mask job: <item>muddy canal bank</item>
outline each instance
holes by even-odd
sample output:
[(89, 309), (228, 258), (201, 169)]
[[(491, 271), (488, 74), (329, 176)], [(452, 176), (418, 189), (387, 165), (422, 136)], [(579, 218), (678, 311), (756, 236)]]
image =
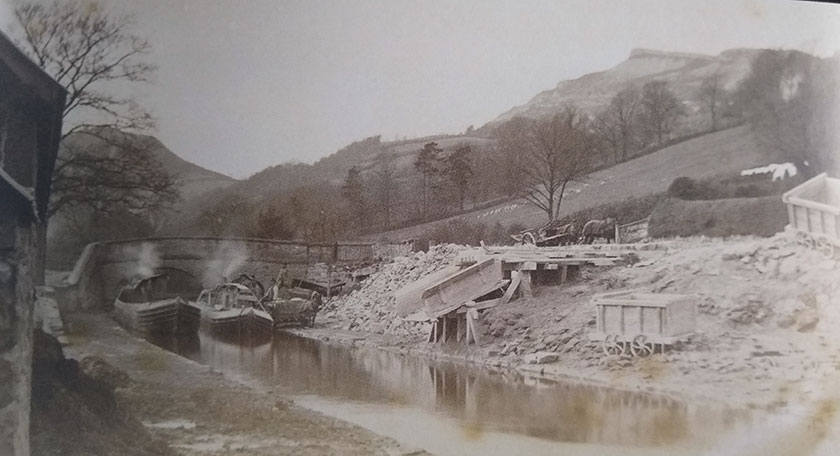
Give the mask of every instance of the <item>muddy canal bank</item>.
[(79, 359), (96, 355), (131, 377), (131, 383), (116, 390), (118, 405), (139, 419), (153, 436), (165, 442), (180, 455), (225, 455), (232, 454), (267, 455), (293, 454), (298, 455), (389, 455), (415, 453), (400, 446), (393, 440), (379, 436), (358, 426), (300, 407), (283, 394), (249, 381), (245, 377), (231, 378), (200, 364), (128, 335), (106, 314), (74, 314), (68, 316), (67, 335), (71, 343), (65, 350), (69, 356)]

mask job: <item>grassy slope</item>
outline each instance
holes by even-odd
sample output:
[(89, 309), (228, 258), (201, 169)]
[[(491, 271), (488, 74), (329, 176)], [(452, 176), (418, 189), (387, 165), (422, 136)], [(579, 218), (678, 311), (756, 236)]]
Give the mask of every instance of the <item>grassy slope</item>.
[[(585, 183), (575, 183), (562, 204), (561, 215), (570, 213), (604, 203), (616, 201), (626, 198), (643, 196), (665, 190), (675, 178), (683, 176), (701, 178), (734, 172), (767, 163), (766, 154), (762, 153), (748, 128), (743, 126), (702, 136), (594, 173), (586, 177)], [(546, 222), (544, 213), (522, 201), (515, 201), (460, 216), (471, 222), (512, 224), (519, 223), (528, 226), (537, 226)], [(403, 239), (417, 237), (432, 227), (437, 221), (368, 236), (377, 239)]]

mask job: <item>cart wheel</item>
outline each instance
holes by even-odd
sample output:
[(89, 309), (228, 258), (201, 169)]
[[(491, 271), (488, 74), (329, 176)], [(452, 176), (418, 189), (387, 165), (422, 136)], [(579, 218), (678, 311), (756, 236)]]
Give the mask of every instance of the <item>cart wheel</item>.
[(624, 354), (625, 350), (625, 343), (618, 340), (618, 335), (610, 336), (612, 335), (607, 335), (602, 342), (602, 349), (605, 355), (609, 356), (614, 355), (620, 355)]
[(828, 237), (824, 235), (818, 235), (814, 240), (814, 248), (819, 252), (827, 259), (832, 259), (834, 256), (835, 247)]
[(648, 341), (646, 335), (637, 335), (632, 341), (630, 345), (631, 353), (635, 356), (642, 357), (647, 356), (653, 353), (654, 349), (654, 344)]
[(533, 233), (529, 232), (528, 232), (523, 235), (523, 236), (522, 240), (524, 244), (536, 245), (536, 239)]
[(799, 231), (796, 234), (795, 239), (796, 243), (801, 246), (809, 249), (813, 248), (814, 244), (813, 239), (810, 234), (805, 232)]

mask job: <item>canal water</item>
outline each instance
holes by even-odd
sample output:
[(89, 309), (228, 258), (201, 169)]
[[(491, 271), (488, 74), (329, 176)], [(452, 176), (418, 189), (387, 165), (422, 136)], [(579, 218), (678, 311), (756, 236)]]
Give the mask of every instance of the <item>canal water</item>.
[(450, 363), (430, 361), (374, 349), (352, 348), (328, 344), (288, 334), (278, 334), (272, 340), (257, 344), (218, 339), (202, 333), (189, 339), (151, 340), (156, 344), (231, 376), (257, 382), (294, 397), (295, 402), (305, 407), (348, 421), (395, 439), (410, 448), (421, 448), (438, 455), (506, 455), (703, 454), (711, 451), (727, 438), (734, 438), (751, 427), (754, 417), (751, 412), (731, 410), (707, 404), (685, 403), (664, 397), (561, 382), (539, 380), (527, 376)]

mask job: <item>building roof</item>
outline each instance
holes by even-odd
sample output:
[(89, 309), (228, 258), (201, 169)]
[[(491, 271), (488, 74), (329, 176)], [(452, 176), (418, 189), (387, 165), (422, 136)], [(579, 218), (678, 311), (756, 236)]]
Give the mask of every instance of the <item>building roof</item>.
[(28, 86), (45, 102), (51, 105), (61, 102), (62, 112), (66, 95), (66, 90), (32, 60), (12, 42), (10, 38), (0, 31), (0, 58), (12, 71), (24, 85)]
[(6, 72), (24, 88), (27, 97), (31, 98), (33, 104), (38, 104), (39, 100), (45, 106), (47, 115), (46, 124), (40, 126), (37, 154), (37, 174), (34, 191), (29, 191), (16, 183), (13, 178), (4, 172), (1, 179), (18, 193), (34, 202), (36, 216), (44, 223), (47, 219), (52, 175), (54, 170), (62, 133), (62, 122), (67, 92), (64, 88), (24, 54), (6, 35), (0, 32), (0, 68)]

